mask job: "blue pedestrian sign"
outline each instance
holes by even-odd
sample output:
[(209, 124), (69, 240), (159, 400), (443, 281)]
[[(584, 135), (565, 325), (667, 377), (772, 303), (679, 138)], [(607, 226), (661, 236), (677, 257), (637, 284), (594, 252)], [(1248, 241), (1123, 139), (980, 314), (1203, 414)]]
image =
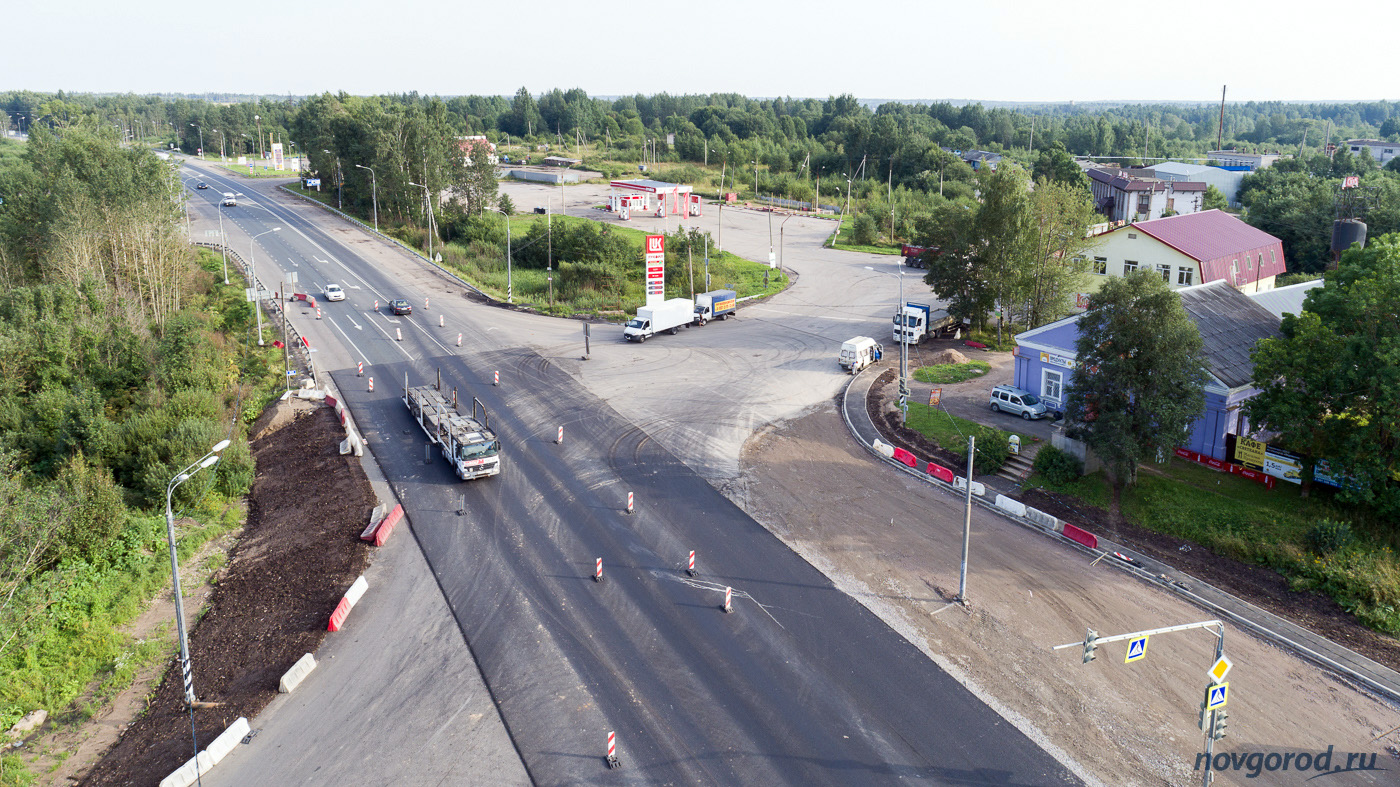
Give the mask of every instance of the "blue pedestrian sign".
[(1148, 637), (1146, 635), (1130, 640), (1124, 664), (1128, 664), (1145, 658)]
[(1228, 681), (1220, 684), (1209, 687), (1207, 691), (1206, 706), (1206, 710), (1213, 710), (1224, 707), (1227, 703), (1228, 699)]

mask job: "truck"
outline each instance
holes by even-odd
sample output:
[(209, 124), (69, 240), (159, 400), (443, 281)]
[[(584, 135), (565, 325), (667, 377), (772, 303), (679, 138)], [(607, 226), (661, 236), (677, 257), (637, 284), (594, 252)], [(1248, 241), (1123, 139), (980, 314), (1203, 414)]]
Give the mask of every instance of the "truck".
[(882, 358), (883, 350), (882, 346), (869, 337), (858, 336), (843, 342), (838, 359), (839, 365), (849, 373), (853, 374), (874, 363)]
[(917, 345), (926, 337), (934, 334), (953, 322), (952, 318), (942, 309), (935, 310), (932, 306), (908, 301), (893, 317), (893, 342)]
[(736, 311), (737, 293), (732, 290), (717, 290), (700, 294), (695, 297), (694, 311), (696, 324), (702, 326), (707, 322), (716, 319), (723, 320)]
[(659, 332), (668, 331), (673, 335), (679, 332), (680, 326), (687, 326), (695, 320), (694, 304), (687, 298), (668, 299), (657, 306), (644, 306), (638, 309), (637, 316), (625, 324), (623, 337), (630, 341), (644, 342), (648, 338)]
[(926, 261), (924, 256), (927, 252), (936, 254), (937, 250), (930, 247), (917, 246), (906, 244), (901, 244), (901, 253), (905, 265), (909, 267), (918, 268), (927, 268)]
[(450, 399), (435, 385), (409, 387), (405, 378), (404, 401), (414, 419), (451, 465), (455, 474), (463, 481), (500, 474), (500, 441), (489, 427), (489, 419), (484, 406), (473, 396), (471, 416), (458, 413), (456, 390), (452, 391)]

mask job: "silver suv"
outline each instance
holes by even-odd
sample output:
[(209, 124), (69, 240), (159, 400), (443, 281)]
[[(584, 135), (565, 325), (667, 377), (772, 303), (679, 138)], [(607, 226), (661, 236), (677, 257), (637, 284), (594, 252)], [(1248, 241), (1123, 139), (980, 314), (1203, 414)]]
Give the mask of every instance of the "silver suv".
[(994, 412), (1007, 412), (1013, 414), (1019, 414), (1024, 420), (1033, 420), (1042, 418), (1048, 415), (1047, 407), (1037, 396), (1026, 390), (1007, 385), (1000, 385), (993, 389), (990, 396), (990, 409)]

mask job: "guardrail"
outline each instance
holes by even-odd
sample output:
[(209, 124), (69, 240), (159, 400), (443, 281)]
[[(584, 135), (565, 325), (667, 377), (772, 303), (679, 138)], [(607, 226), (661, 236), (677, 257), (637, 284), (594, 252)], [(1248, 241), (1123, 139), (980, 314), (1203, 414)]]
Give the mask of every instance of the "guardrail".
[[(301, 366), (309, 371), (314, 381), (318, 378), (310, 355), (309, 348), (303, 337), (287, 319), (275, 320), (284, 316), (285, 307), (280, 296), (268, 299), (258, 299), (259, 306), (265, 313), (274, 330), (280, 332), (289, 352), (298, 358)], [(265, 286), (248, 272), (248, 267), (236, 251), (220, 244), (200, 241), (191, 244), (198, 247), (206, 248), (226, 254), (250, 286), (259, 291), (266, 290)]]

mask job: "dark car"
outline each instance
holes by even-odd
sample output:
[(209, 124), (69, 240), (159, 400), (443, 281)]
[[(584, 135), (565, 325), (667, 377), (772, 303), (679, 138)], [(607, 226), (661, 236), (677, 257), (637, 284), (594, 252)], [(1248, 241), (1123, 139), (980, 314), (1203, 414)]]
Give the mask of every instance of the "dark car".
[(207, 184), (203, 182), (197, 182), (196, 188), (201, 190), (209, 188)]
[(391, 301), (389, 305), (391, 313), (395, 315), (411, 315), (412, 311), (412, 306), (406, 299), (396, 299)]

